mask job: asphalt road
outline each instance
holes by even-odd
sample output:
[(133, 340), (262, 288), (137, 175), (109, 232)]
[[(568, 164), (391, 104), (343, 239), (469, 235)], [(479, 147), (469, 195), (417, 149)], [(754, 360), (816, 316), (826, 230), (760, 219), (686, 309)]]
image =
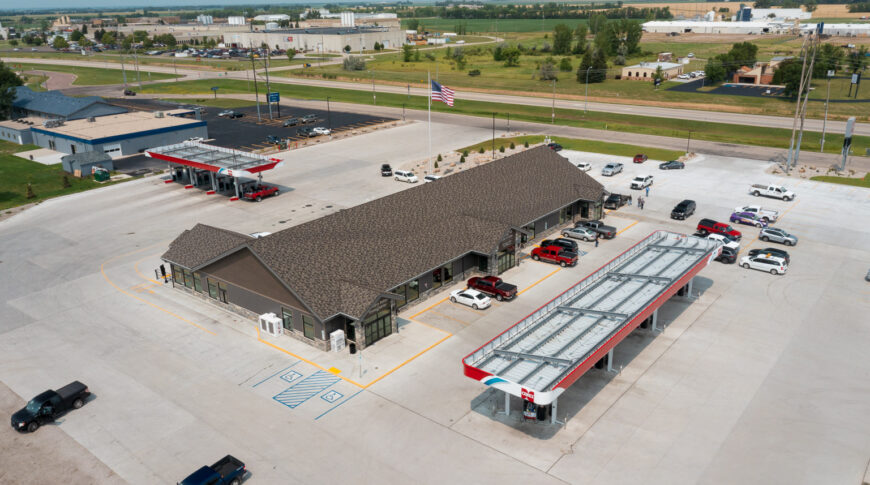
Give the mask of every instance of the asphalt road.
[[(784, 117), (658, 107), (637, 105), (579, 101), (556, 99), (556, 107), (571, 109), (586, 109), (594, 111), (723, 123), (755, 126), (760, 127), (792, 129), (793, 119)], [(554, 103), (551, 98), (543, 97), (480, 93), (467, 91), (457, 91), (455, 97), (459, 99), (549, 107)], [(372, 84), (344, 82), (314, 79), (283, 78), (279, 76), (272, 76), (271, 82), (369, 91)], [(182, 80), (225, 78), (244, 80), (248, 79), (248, 73), (243, 71), (227, 72), (202, 71), (185, 69), (177, 69), (178, 73), (185, 76)], [(27, 59), (27, 63), (99, 67), (119, 69), (121, 66), (98, 62), (94, 63), (75, 60)], [(75, 88), (77, 93), (108, 95), (116, 95), (122, 88), (117, 86), (102, 86), (89, 89)], [(405, 94), (409, 91), (406, 86), (390, 86), (378, 85), (377, 91)], [(845, 121), (827, 121), (827, 131), (841, 133), (845, 131)], [(822, 132), (823, 120), (808, 119), (805, 123), (805, 130)], [(172, 73), (176, 72), (173, 68), (157, 66), (140, 66), (140, 71), (147, 71)], [(870, 123), (858, 123), (855, 128), (855, 134), (870, 135)], [(428, 88), (411, 87), (411, 95), (428, 96)], [(8, 62), (22, 62), (20, 58), (2, 58)]]

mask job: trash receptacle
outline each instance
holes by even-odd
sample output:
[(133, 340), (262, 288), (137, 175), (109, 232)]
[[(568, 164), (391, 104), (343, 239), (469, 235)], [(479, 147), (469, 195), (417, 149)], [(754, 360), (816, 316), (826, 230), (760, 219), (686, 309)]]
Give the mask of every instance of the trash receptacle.
[(349, 348), (350, 354), (355, 354), (356, 352), (356, 347), (355, 343), (349, 343)]

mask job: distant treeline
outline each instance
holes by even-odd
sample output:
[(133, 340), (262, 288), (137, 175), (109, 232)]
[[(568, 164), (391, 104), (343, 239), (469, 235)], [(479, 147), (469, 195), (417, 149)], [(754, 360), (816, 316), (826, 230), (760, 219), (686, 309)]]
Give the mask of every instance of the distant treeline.
[(429, 6), (395, 10), (399, 17), (407, 18), (434, 17), (457, 19), (542, 19), (588, 19), (593, 15), (597, 13), (603, 14), (609, 19), (629, 18), (634, 19), (669, 19), (674, 18), (668, 7), (658, 8), (644, 8), (628, 7), (622, 8), (622, 1), (609, 3), (582, 5), (547, 4), (534, 6), (522, 5), (496, 5), (488, 4), (480, 8)]
[(870, 2), (864, 2), (848, 4), (848, 11), (854, 13), (859, 12), (870, 12)]

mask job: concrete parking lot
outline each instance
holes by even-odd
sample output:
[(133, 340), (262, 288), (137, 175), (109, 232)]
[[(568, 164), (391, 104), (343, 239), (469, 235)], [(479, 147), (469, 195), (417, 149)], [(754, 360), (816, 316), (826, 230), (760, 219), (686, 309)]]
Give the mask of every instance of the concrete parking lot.
[[(403, 311), (400, 331), (357, 355), (320, 353), (301, 343), (259, 336), (253, 323), (173, 291), (152, 279), (159, 255), (179, 232), (201, 222), (244, 232), (273, 231), (409, 187), (376, 174), (380, 163), (399, 164), (426, 157), (425, 124), (413, 124), (292, 151), (270, 178), (285, 188), (280, 196), (253, 205), (217, 199), (149, 178), (46, 202), (0, 223), (0, 333), (0, 380), (22, 399), (75, 378), (87, 383), (98, 397), (56, 427), (129, 483), (171, 482), (229, 452), (248, 463), (251, 483), (692, 483), (857, 483), (863, 478), (870, 451), (870, 403), (867, 393), (870, 288), (863, 278), (870, 263), (870, 229), (858, 222), (870, 219), (870, 196), (865, 189), (767, 175), (763, 162), (700, 155), (683, 170), (659, 171), (655, 163), (627, 164), (622, 175), (598, 177), (607, 156), (575, 154), (594, 164), (591, 173), (611, 191), (627, 194), (631, 177), (648, 172), (656, 177), (643, 211), (635, 205), (610, 212), (606, 220), (621, 232), (598, 246), (580, 241), (583, 255), (577, 268), (565, 268), (527, 260), (503, 275), (523, 292), (516, 300), (479, 312), (444, 301), (444, 292)], [(693, 298), (669, 301), (662, 309), (663, 332), (637, 331), (617, 348), (615, 361), (619, 374), (591, 370), (560, 399), (559, 426), (525, 423), (518, 414), (498, 414), (504, 401), (478, 382), (462, 376), (461, 358), (656, 229), (691, 233), (701, 216), (725, 221), (734, 206), (757, 202), (783, 212), (776, 225), (800, 235), (788, 274), (780, 277), (717, 263), (701, 272)], [(440, 124), (434, 132), (438, 146), (461, 147), (488, 138), (488, 131)], [(785, 183), (799, 194), (794, 202), (751, 198), (747, 186), (770, 181)], [(673, 205), (686, 197), (698, 201), (697, 213), (684, 222), (667, 218)], [(757, 230), (743, 226), (742, 251), (766, 245), (756, 241)]]

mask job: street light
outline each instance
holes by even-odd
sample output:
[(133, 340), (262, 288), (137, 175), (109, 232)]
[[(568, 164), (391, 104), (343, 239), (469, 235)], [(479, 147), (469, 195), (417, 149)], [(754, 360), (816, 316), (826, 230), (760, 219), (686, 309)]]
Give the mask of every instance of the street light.
[(552, 99), (551, 120), (551, 124), (554, 124), (555, 120), (555, 94), (556, 84), (556, 80), (554, 77), (553, 82), (553, 94)]
[(329, 99), (330, 101), (330, 96), (328, 96), (326, 97), (328, 116), (328, 127), (331, 132), (331, 113)]
[(592, 66), (589, 66), (586, 71), (585, 95), (584, 108), (584, 115), (585, 115), (587, 111), (588, 101), (588, 90), (589, 78), (589, 74), (591, 67)]
[(825, 114), (823, 124), (823, 128), (821, 137), (821, 141), (820, 152), (823, 152), (824, 148), (826, 127), (826, 123), (828, 115), (828, 111), (830, 92), (830, 85), (831, 79), (835, 73), (833, 70), (827, 70), (827, 92), (825, 104)]

